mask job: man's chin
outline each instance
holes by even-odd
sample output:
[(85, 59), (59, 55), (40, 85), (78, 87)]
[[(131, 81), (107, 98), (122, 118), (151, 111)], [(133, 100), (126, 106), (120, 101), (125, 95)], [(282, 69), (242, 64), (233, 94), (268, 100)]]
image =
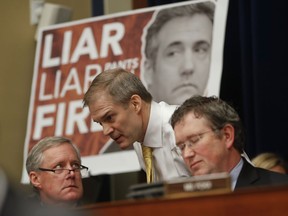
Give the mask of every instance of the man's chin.
[(69, 192), (71, 193), (63, 194), (55, 199), (54, 198), (50, 198), (47, 200), (43, 199), (42, 201), (47, 204), (60, 205), (72, 205), (76, 204), (79, 200), (81, 200), (83, 194), (78, 192)]
[(186, 96), (180, 95), (182, 96), (176, 97), (169, 99), (168, 104), (173, 105), (181, 105), (184, 101), (194, 95), (184, 95)]
[(131, 144), (127, 142), (127, 138), (126, 140), (123, 136), (118, 137), (120, 138), (114, 140), (117, 144), (117, 146), (118, 144), (120, 148), (124, 150), (125, 149), (127, 149), (130, 145)]
[(179, 90), (171, 94), (171, 97), (169, 99), (169, 104), (179, 105), (183, 103), (184, 101), (192, 96), (200, 94), (199, 93), (199, 91), (197, 89), (193, 88), (194, 89), (190, 88), (182, 88), (184, 89), (179, 89)]
[(76, 202), (81, 199), (81, 198), (83, 194), (79, 192), (72, 192), (67, 194), (66, 194), (64, 198), (63, 196), (63, 201), (70, 202)]
[(205, 170), (201, 169), (203, 170), (199, 169), (197, 170), (192, 170), (194, 171), (190, 170), (192, 174), (192, 175), (197, 176), (207, 175), (211, 173), (206, 170)]
[(130, 145), (125, 142), (120, 142), (122, 143), (118, 143), (119, 147), (123, 150), (127, 149), (129, 146)]

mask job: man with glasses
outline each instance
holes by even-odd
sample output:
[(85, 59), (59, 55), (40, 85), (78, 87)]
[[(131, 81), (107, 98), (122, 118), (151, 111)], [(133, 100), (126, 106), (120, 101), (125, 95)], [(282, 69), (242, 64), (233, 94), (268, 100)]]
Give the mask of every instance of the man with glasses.
[(81, 199), (83, 194), (82, 177), (88, 175), (88, 168), (82, 165), (81, 164), (81, 159), (79, 149), (69, 139), (62, 137), (46, 137), (38, 142), (31, 150), (28, 155), (26, 162), (26, 169), (30, 179), (30, 181), (39, 197), (41, 203), (45, 205), (65, 205), (63, 206), (77, 205), (78, 201)]
[(243, 187), (252, 186), (283, 184), (288, 184), (288, 176), (259, 168), (255, 168), (242, 156), (244, 145), (244, 136), (240, 118), (236, 111), (226, 103), (217, 97), (208, 97), (196, 96), (188, 99), (174, 112), (171, 118), (171, 124), (175, 132), (176, 146), (174, 150), (182, 156), (193, 176), (224, 172), (230, 173), (232, 182), (232, 189)]

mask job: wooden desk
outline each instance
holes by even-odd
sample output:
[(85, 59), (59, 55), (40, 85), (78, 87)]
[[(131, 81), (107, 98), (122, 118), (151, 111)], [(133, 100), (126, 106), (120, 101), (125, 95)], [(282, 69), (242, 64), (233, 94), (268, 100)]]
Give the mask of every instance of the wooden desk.
[(89, 205), (81, 208), (80, 210), (92, 216), (148, 216), (152, 215), (163, 216), (196, 216), (201, 215), (210, 216), (219, 216), (223, 215), (234, 216), (259, 216), (257, 215), (264, 216), (268, 215), (271, 216), (275, 216), (288, 215), (288, 186), (277, 187), (245, 189), (226, 194), (214, 195), (209, 195), (197, 197), (193, 197), (172, 199), (163, 198), (135, 200), (126, 200), (107, 203), (101, 203), (93, 205)]

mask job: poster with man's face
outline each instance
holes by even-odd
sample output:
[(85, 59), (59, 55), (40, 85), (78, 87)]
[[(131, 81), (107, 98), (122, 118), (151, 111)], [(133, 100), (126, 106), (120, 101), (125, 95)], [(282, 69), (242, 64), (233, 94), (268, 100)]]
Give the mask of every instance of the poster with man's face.
[[(194, 95), (219, 95), (222, 66), (223, 49), (228, 0), (194, 0), (181, 3), (171, 4), (75, 21), (43, 28), (39, 35), (36, 53), (24, 152), (24, 166), (29, 150), (43, 138), (49, 136), (63, 136), (69, 138), (80, 148), (83, 164), (89, 167), (91, 175), (119, 173), (140, 170), (140, 166), (134, 150), (120, 150), (109, 136), (103, 136), (102, 126), (92, 121), (88, 108), (83, 108), (83, 97), (93, 79), (104, 70), (121, 67), (138, 76), (157, 102), (164, 101), (170, 104), (181, 104), (186, 99)], [(25, 167), (23, 167), (22, 182), (28, 182)]]

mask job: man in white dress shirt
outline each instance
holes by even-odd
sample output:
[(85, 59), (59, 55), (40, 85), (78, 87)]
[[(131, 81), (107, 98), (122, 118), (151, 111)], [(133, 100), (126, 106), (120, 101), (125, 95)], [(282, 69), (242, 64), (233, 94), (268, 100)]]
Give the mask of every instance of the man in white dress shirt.
[(134, 142), (134, 148), (137, 154), (141, 167), (146, 170), (145, 164), (143, 160), (142, 149), (142, 145), (153, 148), (153, 182), (171, 179), (184, 176), (190, 176), (190, 173), (181, 157), (171, 150), (175, 147), (174, 131), (169, 123), (169, 120), (176, 107), (170, 106), (163, 102), (157, 103), (152, 100), (152, 96), (146, 89), (140, 80), (137, 76), (121, 68), (115, 68), (117, 69), (107, 70), (101, 73), (94, 79), (85, 95), (83, 100), (84, 106), (88, 106), (93, 121), (101, 124), (103, 128), (103, 133), (109, 136), (119, 145), (121, 149), (128, 149)]

